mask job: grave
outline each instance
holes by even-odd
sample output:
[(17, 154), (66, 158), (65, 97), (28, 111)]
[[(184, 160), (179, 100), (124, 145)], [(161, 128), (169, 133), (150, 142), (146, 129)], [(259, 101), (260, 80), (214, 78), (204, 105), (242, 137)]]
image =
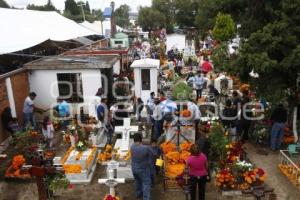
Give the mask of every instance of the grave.
[[(130, 118), (124, 118), (124, 121), (123, 126), (116, 126), (115, 129), (115, 133), (120, 133), (122, 134), (122, 138), (121, 139), (117, 139), (115, 145), (114, 144), (114, 149), (117, 149), (119, 154), (121, 158), (126, 156), (126, 155), (129, 151), (132, 144), (133, 144), (133, 140), (131, 138), (130, 140), (130, 135), (134, 133), (138, 132), (138, 126), (132, 126), (130, 123)], [(118, 168), (118, 177), (129, 179), (133, 179), (132, 171), (131, 170), (131, 165), (129, 162), (125, 162), (125, 161), (121, 163), (120, 164)]]
[(74, 148), (70, 148), (67, 152), (62, 159), (59, 157), (55, 157), (54, 162), (54, 164), (63, 164), (64, 169), (72, 167), (76, 167), (81, 169), (80, 172), (72, 173), (66, 171), (66, 176), (72, 184), (90, 183), (94, 175), (97, 164), (96, 160), (98, 155), (98, 151), (96, 147), (92, 148), (88, 148), (87, 150), (83, 151), (81, 156), (77, 156), (80, 152), (75, 150)]
[(135, 82), (134, 86), (135, 92), (135, 96), (138, 97), (142, 98), (143, 102), (147, 102), (147, 100), (150, 96), (150, 93), (153, 92), (157, 95), (158, 85), (158, 70), (160, 65), (160, 61), (155, 59), (145, 58), (146, 59), (135, 60), (130, 67), (134, 69), (134, 74)]
[(120, 183), (125, 183), (125, 178), (118, 178), (117, 173), (119, 165), (119, 163), (115, 161), (110, 161), (112, 162), (108, 163), (107, 172), (107, 178), (105, 179), (98, 179), (98, 183), (100, 184), (104, 184), (109, 187), (109, 194), (112, 196), (116, 196), (115, 189), (116, 186)]
[(233, 80), (230, 78), (224, 75), (222, 75), (218, 77), (214, 80), (214, 84), (215, 88), (220, 92), (218, 93), (224, 94), (228, 94), (229, 91), (233, 89)]
[(114, 149), (118, 149), (118, 153), (119, 153), (121, 157), (126, 155), (127, 154), (129, 150), (131, 145), (132, 145), (133, 141), (130, 137), (131, 134), (134, 133), (138, 132), (138, 126), (131, 126), (130, 123), (131, 119), (129, 118), (124, 118), (124, 121), (123, 126), (116, 126), (115, 129), (115, 133), (120, 133), (122, 134), (122, 138), (121, 139), (117, 139), (115, 144)]

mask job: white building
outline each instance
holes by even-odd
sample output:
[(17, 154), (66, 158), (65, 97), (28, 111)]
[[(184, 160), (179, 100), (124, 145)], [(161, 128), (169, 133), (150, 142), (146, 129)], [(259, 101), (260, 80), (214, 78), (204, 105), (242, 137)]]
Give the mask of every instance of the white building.
[(95, 56), (84, 55), (80, 56), (59, 56), (47, 58), (43, 58), (26, 64), (25, 66), (29, 71), (29, 77), (30, 91), (33, 91), (38, 94), (35, 100), (35, 104), (47, 108), (53, 108), (56, 103), (57, 96), (62, 96), (72, 105), (72, 114), (79, 114), (80, 107), (84, 109), (84, 113), (89, 115), (96, 116), (95, 107), (95, 95), (99, 87), (101, 87), (106, 91), (106, 95), (109, 99), (112, 98), (113, 70), (116, 66), (118, 69), (120, 65), (119, 56), (115, 55)]

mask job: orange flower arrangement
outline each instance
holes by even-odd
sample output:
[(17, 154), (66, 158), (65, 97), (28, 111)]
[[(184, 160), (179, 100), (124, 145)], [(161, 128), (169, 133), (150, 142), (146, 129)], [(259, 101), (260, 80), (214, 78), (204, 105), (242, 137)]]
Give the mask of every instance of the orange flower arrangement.
[(80, 160), (81, 156), (82, 158), (83, 152), (81, 151), (79, 153), (78, 151), (78, 155), (77, 153), (75, 160), (76, 159), (77, 161)]
[(175, 164), (180, 162), (180, 153), (175, 151), (171, 152), (168, 152), (166, 155), (167, 162), (171, 164)]
[(33, 129), (30, 133), (30, 134), (32, 137), (36, 137), (38, 134), (38, 132), (34, 130)]
[(20, 170), (23, 165), (24, 165), (26, 161), (23, 155), (18, 155), (13, 157), (12, 164), (7, 168), (5, 173), (5, 177), (10, 177), (26, 179), (31, 178), (31, 177), (28, 171), (22, 171)]
[(61, 161), (61, 164), (64, 164), (68, 158), (71, 153), (74, 149), (73, 147), (70, 147), (65, 154)]
[(192, 143), (185, 141), (187, 142), (182, 142), (184, 143), (180, 144), (180, 150), (183, 151), (190, 151), (190, 149), (192, 145)]
[(97, 149), (95, 146), (92, 150), (92, 151), (88, 157), (86, 161), (86, 169), (88, 169), (90, 165), (93, 160), (94, 156), (97, 151)]
[(176, 150), (176, 145), (174, 143), (170, 142), (165, 142), (161, 144), (161, 148), (164, 154), (167, 154), (168, 152), (172, 152)]
[(66, 174), (79, 173), (81, 173), (82, 169), (81, 165), (77, 164), (73, 164), (71, 165), (63, 165), (63, 168)]
[(190, 110), (186, 109), (180, 112), (180, 114), (181, 116), (186, 118), (190, 117), (192, 113), (191, 112)]
[(131, 153), (132, 152), (128, 151), (124, 158), (125, 161), (129, 161), (127, 160), (131, 159)]
[(243, 94), (243, 92), (251, 90), (250, 89), (250, 85), (248, 84), (242, 84), (239, 89), (241, 93), (242, 92)]
[(23, 155), (16, 155), (18, 156), (14, 156), (12, 163), (12, 166), (14, 170), (17, 170), (21, 168), (25, 162), (25, 159)]
[(185, 166), (185, 164), (181, 163), (177, 163), (179, 164), (171, 164), (166, 166), (166, 176), (170, 178), (174, 178), (182, 174), (184, 170)]
[(251, 185), (254, 184), (260, 184), (264, 182), (266, 177), (264, 170), (260, 169), (261, 168), (257, 168), (251, 171), (248, 171), (244, 173), (244, 179), (247, 183)]
[(180, 159), (184, 164), (186, 162), (188, 158), (191, 154), (189, 151), (182, 151), (180, 155)]
[(236, 180), (230, 171), (226, 169), (224, 169), (217, 173), (216, 178), (216, 186), (220, 189), (232, 189), (236, 188), (236, 183), (235, 185)]
[(102, 162), (109, 160), (112, 158), (112, 153), (113, 149), (111, 145), (107, 144), (105, 148), (104, 152), (103, 152), (98, 155), (98, 161), (99, 163)]

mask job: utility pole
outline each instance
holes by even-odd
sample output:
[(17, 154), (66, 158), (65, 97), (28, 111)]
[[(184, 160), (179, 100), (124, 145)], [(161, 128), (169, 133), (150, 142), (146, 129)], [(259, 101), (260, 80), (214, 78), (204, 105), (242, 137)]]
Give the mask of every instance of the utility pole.
[(79, 5), (81, 8), (83, 16), (84, 22), (85, 20), (85, 15), (83, 7), (83, 3), (79, 4)]

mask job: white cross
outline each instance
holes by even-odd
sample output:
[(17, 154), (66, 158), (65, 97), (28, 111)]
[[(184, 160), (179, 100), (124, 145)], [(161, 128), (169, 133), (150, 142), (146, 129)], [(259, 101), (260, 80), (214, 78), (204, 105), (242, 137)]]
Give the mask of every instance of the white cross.
[(133, 132), (138, 132), (138, 126), (131, 126), (130, 123), (130, 118), (124, 118), (124, 121), (123, 126), (116, 126), (115, 128), (115, 132), (118, 133), (122, 133), (122, 135), (121, 144), (119, 144), (117, 140), (115, 147), (116, 149), (116, 146), (119, 146), (121, 151), (128, 151), (130, 147), (130, 133)]
[[(114, 178), (114, 170), (117, 170), (119, 164), (115, 161), (113, 161), (112, 166), (108, 166), (110, 165), (109, 163), (107, 168), (108, 174), (108, 179), (98, 179), (98, 183), (100, 184), (104, 184), (109, 187), (110, 192), (109, 193), (110, 195), (115, 196), (115, 187), (120, 183), (125, 183), (125, 178)], [(116, 163), (117, 163), (117, 165), (115, 165)]]

